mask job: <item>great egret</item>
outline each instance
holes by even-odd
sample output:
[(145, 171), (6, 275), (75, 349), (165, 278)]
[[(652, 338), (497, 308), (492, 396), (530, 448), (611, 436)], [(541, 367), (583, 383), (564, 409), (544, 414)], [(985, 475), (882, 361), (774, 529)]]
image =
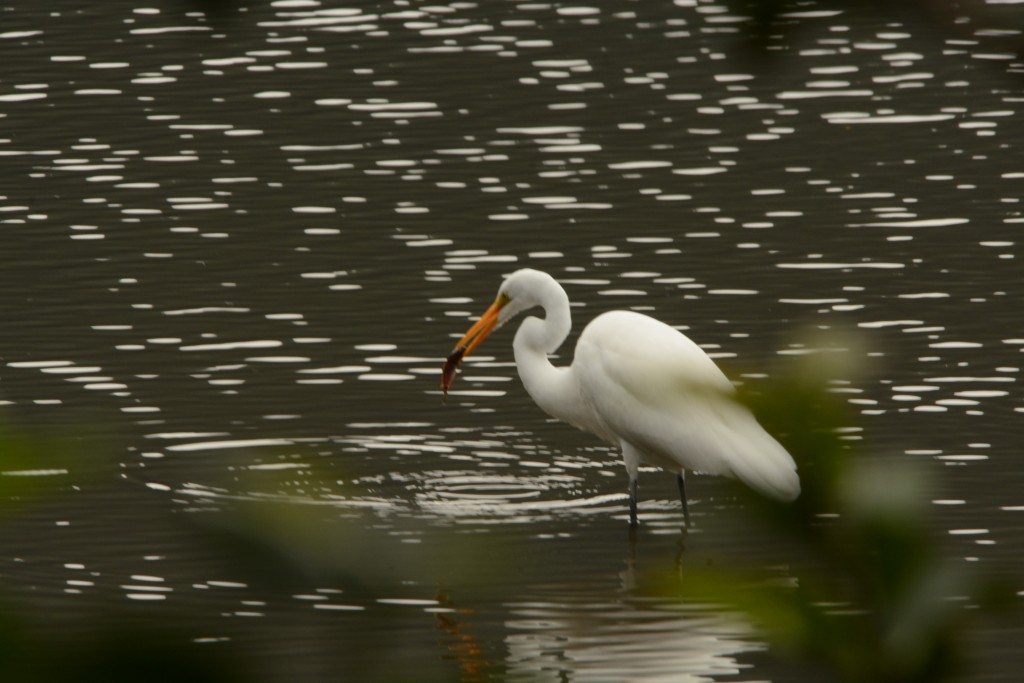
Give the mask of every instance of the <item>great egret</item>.
[(549, 415), (600, 437), (621, 450), (629, 478), (630, 525), (637, 525), (637, 471), (642, 462), (676, 473), (684, 514), (689, 521), (684, 479), (686, 470), (731, 476), (767, 495), (789, 502), (800, 494), (800, 483), (792, 457), (735, 398), (735, 388), (708, 355), (682, 333), (649, 316), (629, 311), (612, 311), (597, 316), (580, 334), (571, 367), (555, 367), (548, 358), (566, 339), (572, 327), (568, 294), (552, 276), (538, 270), (522, 269), (511, 274), (500, 287), (496, 300), (457, 344), (442, 371), (442, 387), (446, 396), (461, 360), (472, 352), (492, 331), (524, 311), (539, 306), (544, 310), (545, 318), (525, 317), (513, 340), (514, 357), (523, 384), (535, 403)]

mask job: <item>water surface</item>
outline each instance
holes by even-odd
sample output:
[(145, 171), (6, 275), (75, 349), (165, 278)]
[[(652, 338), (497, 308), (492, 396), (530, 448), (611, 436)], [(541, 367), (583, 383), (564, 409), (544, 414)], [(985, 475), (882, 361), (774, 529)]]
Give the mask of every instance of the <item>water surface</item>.
[[(679, 552), (710, 554), (741, 543), (760, 554), (757, 537), (701, 534), (701, 522), (733, 503), (715, 479), (695, 477), (690, 489), (697, 529), (684, 540), (671, 477), (643, 474), (640, 540), (632, 551), (625, 536), (625, 479), (616, 453), (539, 413), (514, 376), (509, 331), (500, 332), (467, 363), (446, 405), (438, 387), (440, 366), (452, 343), (490, 302), (503, 275), (523, 265), (547, 270), (565, 283), (578, 330), (601, 311), (624, 307), (652, 314), (688, 333), (739, 381), (757, 384), (812, 348), (805, 331), (856, 331), (867, 374), (836, 389), (853, 409), (846, 437), (888, 457), (922, 462), (934, 477), (934, 514), (949, 555), (1017, 581), (1022, 535), (1020, 282), (1022, 65), (1002, 41), (1019, 33), (980, 22), (961, 32), (906, 16), (808, 4), (780, 16), (761, 52), (744, 40), (749, 21), (724, 5), (704, 2), (606, 7), (529, 3), (423, 5), (397, 1), (356, 7), (306, 0), (225, 6), (218, 15), (170, 2), (115, 9), (83, 3), (8, 8), (0, 34), (1, 285), (0, 408), (9, 424), (79, 439), (73, 462), (2, 473), (37, 481), (59, 495), (25, 507), (6, 531), (2, 571), (12, 592), (47, 610), (58, 634), (145, 613), (179, 624), (186, 640), (262, 653), (271, 680), (320, 680), (346, 670), (386, 679), (419, 667), (472, 681), (499, 671), (513, 680), (786, 680), (749, 627), (704, 606), (648, 597), (636, 589), (636, 568), (671, 566)], [(282, 571), (230, 565), (196, 531), (219, 533), (255, 501), (297, 511), (279, 537), (308, 532), (318, 550), (296, 564), (324, 568), (280, 593)], [(1020, 635), (993, 629), (981, 633), (982, 652), (1005, 652)], [(984, 680), (1014, 680), (1014, 666), (998, 655), (978, 667)]]

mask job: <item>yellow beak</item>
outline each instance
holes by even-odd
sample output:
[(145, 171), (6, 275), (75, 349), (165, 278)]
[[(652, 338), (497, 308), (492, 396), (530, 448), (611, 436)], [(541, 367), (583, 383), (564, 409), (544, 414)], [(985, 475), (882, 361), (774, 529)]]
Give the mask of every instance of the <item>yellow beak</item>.
[(498, 324), (500, 310), (503, 308), (505, 302), (498, 300), (493, 303), (481, 317), (467, 332), (460, 341), (456, 344), (456, 348), (465, 347), (463, 356), (469, 355), (493, 330)]
[(446, 360), (442, 373), (442, 387), (445, 397), (454, 380), (457, 368), (462, 359), (470, 354), (497, 327), (499, 320), (499, 313), (507, 302), (506, 298), (502, 297), (495, 301), (480, 318), (457, 343), (455, 348)]

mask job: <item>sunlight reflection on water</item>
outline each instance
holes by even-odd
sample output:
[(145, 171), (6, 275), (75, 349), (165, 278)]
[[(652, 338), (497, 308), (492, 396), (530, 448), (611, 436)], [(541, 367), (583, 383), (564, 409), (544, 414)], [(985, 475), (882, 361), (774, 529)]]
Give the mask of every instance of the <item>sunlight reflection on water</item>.
[(592, 604), (566, 602), (514, 604), (506, 624), (511, 632), (506, 638), (511, 680), (560, 681), (569, 672), (578, 681), (663, 681), (710, 682), (720, 675), (735, 676), (742, 670), (734, 655), (759, 650), (762, 646), (744, 639), (751, 635), (748, 629), (727, 618), (705, 611), (680, 611), (677, 615), (656, 605), (604, 603)]

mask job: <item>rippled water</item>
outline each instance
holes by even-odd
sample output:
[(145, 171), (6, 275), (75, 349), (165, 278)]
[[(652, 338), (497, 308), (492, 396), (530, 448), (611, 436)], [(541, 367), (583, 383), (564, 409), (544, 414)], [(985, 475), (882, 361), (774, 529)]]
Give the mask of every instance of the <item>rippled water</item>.
[[(566, 284), (578, 329), (604, 309), (629, 308), (650, 313), (686, 331), (739, 380), (755, 382), (810, 350), (801, 329), (856, 331), (873, 372), (860, 382), (835, 387), (862, 418), (845, 436), (884, 454), (927, 462), (937, 479), (934, 502), (952, 554), (1016, 579), (1022, 557), (1021, 367), (1021, 230), (1023, 64), (1003, 44), (1020, 34), (995, 2), (961, 32), (912, 17), (807, 4), (781, 15), (758, 50), (745, 42), (749, 20), (715, 1), (582, 6), (524, 2), (339, 6), (315, 0), (281, 0), (264, 4), (225, 4), (213, 15), (170, 2), (127, 9), (75, 2), (0, 10), (0, 224), (4, 322), (0, 337), (0, 409), (10, 422), (70, 435), (90, 424), (76, 465), (3, 472), (47, 482), (64, 495), (32, 507), (7, 531), (2, 573), (72, 622), (112, 602), (144, 602), (152, 609), (197, 609), (186, 630), (198, 642), (231, 641), (303, 659), (301, 670), (270, 674), (318, 680), (336, 664), (367, 672), (453, 659), (466, 679), (497, 668), (516, 680), (761, 680), (778, 675), (754, 635), (710, 610), (638, 597), (629, 578), (639, 555), (672, 561), (681, 517), (669, 477), (642, 477), (640, 551), (625, 544), (625, 483), (618, 457), (590, 438), (544, 419), (517, 382), (506, 330), (470, 359), (446, 406), (438, 388), (441, 359), (492, 298), (504, 272), (526, 265), (548, 270)], [(251, 499), (309, 508), (324, 525), (344, 525), (356, 545), (383, 553), (439, 543), (453, 527), (463, 538), (491, 537), (516, 551), (513, 576), (498, 575), (487, 590), (437, 585), (440, 577), (391, 573), (361, 592), (310, 581), (282, 604), (192, 541), (181, 519), (211, 519)], [(721, 490), (713, 479), (697, 478), (691, 487), (695, 519), (712, 514)], [(117, 472), (92, 478), (89, 463), (113, 460)], [(738, 539), (689, 538), (707, 551)], [(993, 633), (989, 647), (1004, 652), (1008, 641)], [(1013, 678), (995, 662), (989, 680)]]

